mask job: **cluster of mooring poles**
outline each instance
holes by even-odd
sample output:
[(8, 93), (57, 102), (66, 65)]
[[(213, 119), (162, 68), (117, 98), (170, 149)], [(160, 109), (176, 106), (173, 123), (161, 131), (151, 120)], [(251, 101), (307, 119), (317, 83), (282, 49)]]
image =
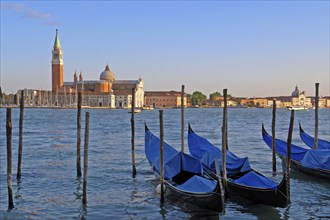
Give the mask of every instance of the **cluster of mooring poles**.
[[(7, 150), (7, 176), (8, 198), (8, 210), (12, 210), (14, 207), (12, 187), (12, 122), (11, 118), (12, 114), (12, 109), (7, 107), (6, 112), (6, 128)], [(22, 171), (23, 149), (23, 127), (24, 105), (24, 90), (21, 91), (20, 104), (19, 131), (19, 140), (18, 157), (17, 174), (16, 178), (19, 183), (21, 181)], [(88, 153), (89, 131), (89, 120), (90, 116), (89, 112), (86, 112), (85, 125), (84, 153), (83, 193), (83, 197), (82, 202), (85, 206), (87, 203), (87, 184), (88, 162)], [(81, 113), (82, 95), (79, 91), (78, 98), (77, 126), (77, 159), (76, 163), (77, 167), (77, 176), (81, 178), (81, 157), (80, 153), (81, 135)]]
[[(286, 178), (286, 180), (287, 186), (286, 186), (288, 194), (289, 199), (290, 201), (290, 177), (291, 155), (291, 146), (293, 129), (294, 121), (294, 110), (291, 110), (290, 122), (289, 127), (287, 142), (287, 149), (286, 166), (284, 170), (283, 171)], [(276, 175), (276, 138), (275, 134), (276, 120), (276, 99), (273, 100), (272, 122), (272, 167), (273, 175)], [(315, 122), (314, 145), (314, 149), (318, 149), (318, 119), (319, 97), (319, 83), (315, 83), (315, 104), (314, 102), (315, 110)]]
[[(8, 197), (8, 211), (14, 208), (12, 188), (12, 131), (11, 108), (7, 108), (6, 113), (6, 126), (7, 148), (7, 175)], [(224, 188), (227, 190), (226, 159), (226, 152), (228, 149), (228, 138), (227, 134), (228, 130), (227, 119), (227, 89), (223, 89), (224, 99), (223, 117), (222, 134), (222, 162), (223, 170), (222, 175)], [(90, 114), (86, 111), (85, 120), (84, 156), (83, 189), (83, 197), (82, 202), (85, 206), (87, 203), (87, 185), (88, 163), (89, 122)], [(19, 149), (18, 156), (17, 179), (19, 182), (21, 179), (21, 174), (23, 153), (23, 127), (24, 105), (24, 90), (21, 91), (20, 107), (19, 130)], [(77, 154), (76, 161), (77, 177), (82, 177), (81, 166), (81, 152), (80, 148), (81, 142), (81, 116), (82, 94), (81, 92), (78, 93), (77, 120)], [(163, 138), (164, 134), (163, 127), (163, 110), (159, 110), (160, 130), (161, 177), (160, 179), (161, 191), (161, 204), (164, 204), (164, 143)], [(290, 193), (290, 174), (291, 148), (292, 134), (294, 119), (294, 110), (291, 110), (290, 122), (287, 143), (287, 156), (286, 165), (287, 189)], [(136, 175), (134, 142), (135, 134), (134, 113), (135, 105), (135, 88), (132, 89), (131, 120), (131, 125), (132, 135), (131, 139), (132, 159), (132, 175), (134, 179)], [(272, 125), (272, 164), (273, 174), (276, 174), (276, 155), (275, 157), (276, 147), (275, 129), (276, 119), (276, 99), (273, 100)], [(315, 124), (314, 147), (316, 150), (318, 147), (318, 118), (319, 96), (319, 82), (314, 85), (316, 89), (315, 96)], [(181, 96), (181, 151), (184, 152), (184, 85), (182, 85)], [(217, 167), (217, 174), (220, 175), (219, 167)]]
[[(12, 114), (11, 108), (7, 108), (6, 111), (6, 128), (7, 150), (7, 176), (8, 198), (8, 210), (12, 210), (14, 207), (12, 188), (12, 127), (11, 112)], [(19, 129), (19, 147), (18, 158), (17, 175), (16, 177), (18, 182), (20, 182), (21, 178), (22, 161), (23, 155), (22, 156), (23, 148), (23, 126), (24, 104), (24, 92), (22, 89), (21, 93), (20, 104), (20, 108)]]

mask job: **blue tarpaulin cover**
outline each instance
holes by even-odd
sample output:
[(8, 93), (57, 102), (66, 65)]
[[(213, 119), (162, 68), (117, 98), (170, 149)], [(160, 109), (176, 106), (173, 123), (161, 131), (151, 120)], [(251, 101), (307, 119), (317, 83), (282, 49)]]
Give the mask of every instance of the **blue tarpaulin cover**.
[[(186, 171), (197, 174), (191, 178), (184, 183), (180, 185), (176, 185), (176, 187), (182, 190), (195, 193), (206, 193), (211, 192), (216, 189), (217, 185), (217, 181), (207, 179), (201, 176), (197, 176), (203, 174), (202, 164), (198, 159), (191, 156), (183, 153), (176, 150), (171, 146), (164, 142), (164, 179), (170, 180), (182, 171)], [(156, 172), (160, 173), (160, 139), (152, 134), (150, 130), (146, 130), (145, 135), (145, 153), (150, 165), (154, 167)]]
[[(291, 144), (291, 158), (296, 161), (300, 162), (303, 167), (318, 169), (330, 170), (330, 150), (328, 149), (318, 149), (320, 150), (307, 149)], [(276, 152), (286, 157), (287, 155), (287, 142), (283, 141), (279, 139), (276, 139)], [(263, 135), (263, 139), (267, 145), (271, 148), (272, 148), (272, 138), (266, 131), (263, 126), (262, 131)]]
[(301, 161), (301, 165), (305, 167), (316, 169), (319, 169), (330, 170), (330, 150), (310, 150), (306, 152), (305, 156)]
[[(220, 170), (222, 170), (222, 151), (218, 148), (213, 145), (206, 139), (197, 135), (197, 134), (193, 132), (188, 132), (188, 144), (189, 150), (191, 155), (201, 160), (204, 165), (208, 167), (215, 173), (215, 162), (213, 161), (218, 157)], [(251, 170), (247, 156), (243, 158), (238, 157), (230, 151), (227, 151), (226, 158), (226, 168), (228, 175), (246, 171)]]
[[(302, 140), (305, 144), (311, 148), (314, 148), (314, 137), (311, 136), (304, 132), (304, 131), (301, 126), (300, 124), (300, 136)], [(319, 139), (318, 140), (318, 149), (330, 149), (330, 142), (325, 140)]]
[(195, 175), (187, 181), (181, 185), (176, 188), (178, 188), (185, 191), (190, 192), (198, 193), (211, 192), (213, 191), (217, 183), (216, 181), (208, 179), (203, 178), (199, 176)]
[[(303, 148), (293, 144), (291, 144), (291, 159), (298, 161), (301, 161), (309, 149)], [(276, 138), (275, 143), (276, 152), (283, 156), (287, 157), (287, 142), (284, 141)], [(272, 149), (272, 136), (269, 135), (263, 127), (262, 131), (263, 139), (270, 149)]]
[[(234, 180), (229, 177), (228, 180), (233, 182), (237, 184), (243, 185), (248, 187), (259, 188), (274, 189), (278, 187), (278, 184), (269, 179), (268, 178), (253, 171), (248, 162), (248, 158), (240, 158), (231, 152), (227, 150), (226, 161), (226, 169), (229, 175), (232, 174), (237, 174), (245, 171), (249, 171), (239, 178)], [(202, 163), (215, 173), (214, 160), (216, 156), (221, 162), (221, 150), (211, 144), (208, 140), (204, 138), (199, 136), (191, 130), (188, 134), (188, 147), (192, 155), (201, 159)], [(220, 168), (222, 171), (222, 163), (219, 162)]]
[(248, 173), (238, 179), (231, 181), (237, 184), (244, 185), (248, 186), (253, 185), (253, 187), (262, 188), (273, 189), (277, 188), (278, 184), (267, 178), (254, 172), (255, 171), (249, 171)]

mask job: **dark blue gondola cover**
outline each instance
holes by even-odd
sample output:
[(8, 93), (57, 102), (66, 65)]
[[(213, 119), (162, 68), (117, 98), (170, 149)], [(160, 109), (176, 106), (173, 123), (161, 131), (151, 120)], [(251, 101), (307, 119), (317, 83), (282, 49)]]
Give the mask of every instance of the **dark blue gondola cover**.
[(330, 170), (330, 150), (310, 150), (306, 152), (305, 157), (301, 160), (301, 164), (302, 166), (314, 169), (319, 169)]
[[(228, 180), (234, 183), (247, 187), (269, 189), (274, 189), (278, 187), (278, 184), (266, 177), (260, 174), (253, 171), (249, 164), (248, 157), (242, 158), (237, 157), (233, 152), (227, 151), (226, 160), (226, 169), (229, 176)], [(200, 159), (203, 164), (214, 172), (215, 172), (215, 165), (214, 160), (216, 157), (220, 160), (219, 165), (222, 171), (222, 165), (221, 161), (222, 157), (222, 151), (213, 145), (206, 139), (200, 136), (193, 132), (188, 132), (188, 147), (191, 154), (196, 157)], [(247, 172), (238, 179), (231, 179), (230, 176), (232, 174), (238, 174), (243, 172)]]
[[(216, 171), (215, 166), (215, 162), (213, 161), (218, 157), (220, 170), (222, 170), (222, 151), (213, 145), (206, 139), (197, 135), (197, 134), (193, 132), (188, 132), (188, 142), (189, 150), (191, 155), (200, 159), (203, 164), (208, 167), (214, 172)], [(248, 159), (247, 157), (241, 158), (237, 157), (236, 155), (229, 151), (227, 151), (226, 158), (226, 168), (228, 175), (246, 171), (251, 170)]]
[[(300, 161), (303, 159), (306, 153), (309, 149), (303, 148), (293, 144), (291, 144), (291, 157), (293, 160)], [(283, 156), (287, 157), (287, 142), (284, 141), (276, 138), (275, 143), (276, 152)], [(271, 150), (272, 148), (272, 136), (271, 136), (266, 132), (264, 128), (263, 129), (263, 139), (264, 141)]]
[[(311, 148), (314, 148), (314, 137), (311, 136), (304, 132), (302, 128), (301, 127), (300, 125), (300, 136), (302, 140), (305, 144)], [(319, 139), (318, 140), (318, 149), (330, 149), (330, 142), (325, 140)]]
[[(217, 182), (213, 180), (210, 180), (198, 175), (202, 175), (202, 164), (198, 159), (191, 156), (183, 153), (176, 150), (171, 146), (164, 142), (164, 179), (170, 180), (182, 171), (188, 171), (197, 174), (184, 183), (180, 185), (175, 186), (180, 189), (188, 192), (197, 193), (205, 193), (212, 192), (217, 186)], [(159, 175), (160, 171), (160, 139), (152, 134), (149, 130), (146, 130), (145, 135), (145, 153), (148, 160), (150, 164), (155, 170)]]
[[(303, 148), (296, 145), (291, 144), (291, 159), (300, 162), (303, 167), (311, 168), (316, 169), (330, 170), (330, 150), (328, 149), (322, 149), (318, 150), (308, 149)], [(276, 139), (276, 152), (286, 157), (287, 155), (287, 142), (284, 141), (279, 139)], [(272, 137), (268, 134), (264, 128), (262, 130), (263, 135), (263, 139), (270, 149), (272, 148)]]
[(178, 186), (177, 188), (178, 188), (185, 191), (195, 193), (200, 193), (211, 192), (214, 190), (215, 186), (215, 181), (210, 179), (206, 179), (199, 176), (195, 175), (187, 181), (181, 185)]
[(231, 181), (237, 184), (245, 185), (248, 186), (252, 186), (257, 188), (261, 188), (276, 189), (278, 185), (278, 184), (267, 178), (252, 171), (249, 171), (248, 173), (238, 179)]

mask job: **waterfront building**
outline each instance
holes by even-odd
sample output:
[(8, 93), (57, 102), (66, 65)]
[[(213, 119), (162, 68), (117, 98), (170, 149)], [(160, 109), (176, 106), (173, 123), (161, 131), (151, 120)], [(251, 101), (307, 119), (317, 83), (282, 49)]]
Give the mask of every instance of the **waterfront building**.
[[(267, 107), (273, 107), (273, 99), (267, 98)], [(281, 101), (276, 99), (276, 103), (275, 101), (276, 105), (276, 107), (281, 107), (282, 106), (282, 102)]]
[(132, 94), (132, 89), (136, 90), (135, 91), (135, 107), (138, 108), (142, 108), (144, 104), (144, 93), (145, 95), (144, 88), (144, 81), (140, 78), (137, 80), (118, 80), (114, 82), (113, 87), (115, 98), (116, 107), (119, 108), (131, 108)]
[(67, 106), (68, 100), (72, 100), (71, 105), (77, 105), (77, 92), (82, 91), (82, 105), (92, 107), (125, 108), (129, 108), (131, 105), (132, 88), (135, 88), (135, 107), (142, 107), (144, 104), (144, 81), (140, 78), (137, 80), (116, 80), (114, 74), (110, 69), (109, 65), (106, 65), (105, 70), (100, 75), (99, 80), (85, 80), (82, 73), (79, 74), (79, 80), (76, 70), (73, 76), (73, 81), (69, 82), (63, 82), (64, 75), (63, 66), (64, 65), (63, 58), (63, 54), (57, 29), (52, 54), (52, 97), (55, 97), (53, 102), (55, 106)]
[[(104, 71), (102, 71), (98, 80), (85, 80), (81, 71), (78, 78), (77, 70), (73, 73), (73, 81), (64, 82), (64, 70), (63, 53), (59, 38), (58, 32), (56, 29), (55, 41), (52, 50), (51, 70), (52, 78), (52, 89), (49, 91), (38, 89), (24, 89), (24, 102), (26, 107), (73, 107), (77, 106), (78, 98), (78, 92), (82, 92), (82, 106), (116, 108), (131, 108), (132, 92), (133, 88), (135, 92), (135, 106), (141, 109), (144, 105), (144, 81), (140, 78), (136, 80), (116, 80), (114, 74), (110, 69), (109, 65), (106, 65)], [(0, 105), (5, 106), (18, 105), (21, 94), (21, 90), (18, 90), (16, 94), (7, 95), (1, 91), (0, 101)]]
[(291, 96), (292, 98), (292, 105), (295, 106), (301, 106), (309, 108), (313, 107), (312, 106), (311, 98), (307, 97), (305, 93), (305, 91), (300, 92), (298, 88), (298, 86), (297, 85), (294, 91), (293, 91)]
[(305, 91), (300, 92), (298, 88), (298, 86), (296, 86), (294, 91), (291, 94), (291, 96), (286, 96), (270, 97), (266, 97), (266, 98), (268, 101), (268, 107), (272, 107), (272, 100), (275, 99), (281, 103), (277, 103), (277, 107), (282, 108), (286, 108), (294, 106), (299, 106), (309, 108), (313, 107), (312, 106), (312, 102), (310, 97), (307, 97)]
[[(177, 108), (181, 107), (181, 92), (175, 91), (145, 91), (145, 102), (146, 106), (151, 106), (155, 108)], [(184, 98), (184, 107), (187, 107), (187, 98), (185, 93)]]

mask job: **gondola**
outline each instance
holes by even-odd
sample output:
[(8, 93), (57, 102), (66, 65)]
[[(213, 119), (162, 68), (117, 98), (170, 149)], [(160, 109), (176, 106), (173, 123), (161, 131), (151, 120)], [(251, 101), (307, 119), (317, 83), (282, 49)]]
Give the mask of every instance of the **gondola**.
[[(291, 160), (292, 168), (304, 173), (314, 176), (326, 179), (330, 179), (330, 149), (322, 149), (316, 150), (304, 148), (291, 144)], [(283, 160), (286, 155), (286, 148), (287, 144), (284, 140), (276, 139), (276, 143), (275, 148), (276, 148), (276, 152)], [(272, 148), (272, 137), (268, 134), (263, 125), (262, 126), (262, 133), (263, 139), (270, 149)]]
[[(314, 147), (314, 137), (311, 136), (304, 132), (300, 123), (299, 122), (300, 137), (303, 142), (308, 146), (313, 149)], [(319, 139), (318, 140), (318, 149), (330, 149), (330, 142), (325, 140)]]
[[(206, 174), (203, 170), (202, 165), (199, 160), (189, 155), (182, 152), (179, 152), (171, 146), (164, 142), (164, 175), (166, 190), (166, 194), (168, 193), (183, 201), (197, 206), (203, 209), (206, 209), (218, 212), (223, 212), (224, 208), (224, 201), (221, 183), (216, 179), (214, 179)], [(157, 178), (160, 178), (160, 139), (151, 132), (145, 124), (145, 154)]]
[[(286, 207), (289, 202), (289, 192), (287, 188), (287, 176), (283, 175), (282, 181), (278, 184), (254, 170), (250, 166), (247, 158), (240, 158), (231, 152), (227, 150), (226, 161), (226, 166), (228, 185), (228, 193), (229, 197), (233, 196), (234, 198), (240, 196), (257, 203), (265, 204), (277, 207)], [(191, 155), (199, 159), (207, 171), (214, 175), (215, 171), (214, 161), (214, 157), (221, 158), (222, 151), (213, 145), (206, 139), (196, 134), (189, 124), (188, 135), (188, 147)], [(221, 159), (218, 165), (222, 164)]]

